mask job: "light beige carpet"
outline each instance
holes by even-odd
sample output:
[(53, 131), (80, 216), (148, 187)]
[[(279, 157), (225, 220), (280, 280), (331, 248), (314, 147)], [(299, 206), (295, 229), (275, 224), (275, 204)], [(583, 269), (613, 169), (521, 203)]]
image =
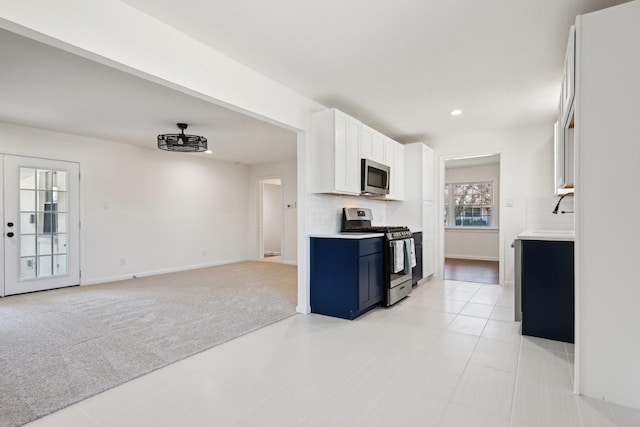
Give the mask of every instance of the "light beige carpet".
[(176, 361), (295, 314), (297, 291), (297, 270), (295, 266), (260, 262), (244, 262), (228, 265), (91, 286), (68, 288), (0, 298), (0, 427), (21, 425)]

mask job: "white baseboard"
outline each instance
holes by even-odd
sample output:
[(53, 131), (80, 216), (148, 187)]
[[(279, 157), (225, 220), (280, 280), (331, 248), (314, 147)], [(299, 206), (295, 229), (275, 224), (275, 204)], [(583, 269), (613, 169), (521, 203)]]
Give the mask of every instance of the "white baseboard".
[(296, 308), (296, 312), (298, 313), (305, 314), (309, 314), (311, 313), (311, 309), (310, 306), (306, 306), (306, 307), (298, 305)]
[(283, 260), (283, 264), (296, 266), (298, 265), (297, 261), (287, 260)]
[(482, 256), (466, 255), (449, 254), (445, 254), (445, 258), (460, 259), (474, 260), (489, 261), (499, 261), (499, 257)]
[(134, 278), (145, 277), (157, 275), (191, 270), (217, 266), (247, 261), (249, 259), (238, 259), (234, 260), (229, 260), (179, 267), (157, 270), (113, 276), (99, 278), (97, 279), (92, 279), (81, 282), (81, 285), (92, 285), (111, 282), (126, 280)]

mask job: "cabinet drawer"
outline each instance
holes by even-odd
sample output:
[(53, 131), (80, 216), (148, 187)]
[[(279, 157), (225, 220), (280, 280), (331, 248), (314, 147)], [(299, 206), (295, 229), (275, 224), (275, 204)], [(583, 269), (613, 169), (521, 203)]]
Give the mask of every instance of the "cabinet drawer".
[(371, 238), (367, 239), (363, 239), (359, 241), (358, 248), (358, 255), (363, 256), (375, 253), (382, 252), (383, 250), (383, 238)]
[(410, 277), (409, 279), (402, 283), (392, 288), (387, 290), (388, 300), (389, 304), (393, 304), (398, 301), (399, 301), (411, 293), (412, 289), (412, 281)]

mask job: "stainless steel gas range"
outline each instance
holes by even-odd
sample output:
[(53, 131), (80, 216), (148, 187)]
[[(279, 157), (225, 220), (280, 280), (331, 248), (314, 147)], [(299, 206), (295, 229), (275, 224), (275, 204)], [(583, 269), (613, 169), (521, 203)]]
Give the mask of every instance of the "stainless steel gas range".
[(383, 304), (387, 306), (391, 306), (404, 298), (412, 292), (412, 269), (416, 264), (412, 234), (409, 228), (405, 226), (371, 226), (373, 218), (371, 210), (367, 208), (343, 208), (341, 232), (362, 232), (383, 233), (385, 239), (383, 255), (385, 284)]

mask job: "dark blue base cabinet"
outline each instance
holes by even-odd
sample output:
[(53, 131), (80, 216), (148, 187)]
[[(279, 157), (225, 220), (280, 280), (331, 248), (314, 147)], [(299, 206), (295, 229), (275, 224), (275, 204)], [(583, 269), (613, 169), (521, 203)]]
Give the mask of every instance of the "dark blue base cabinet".
[(572, 343), (574, 342), (574, 242), (568, 241), (550, 241), (522, 240), (522, 334)]
[(311, 312), (347, 319), (353, 319), (378, 305), (383, 300), (383, 238), (352, 239), (328, 238), (311, 238), (311, 258), (310, 281)]

